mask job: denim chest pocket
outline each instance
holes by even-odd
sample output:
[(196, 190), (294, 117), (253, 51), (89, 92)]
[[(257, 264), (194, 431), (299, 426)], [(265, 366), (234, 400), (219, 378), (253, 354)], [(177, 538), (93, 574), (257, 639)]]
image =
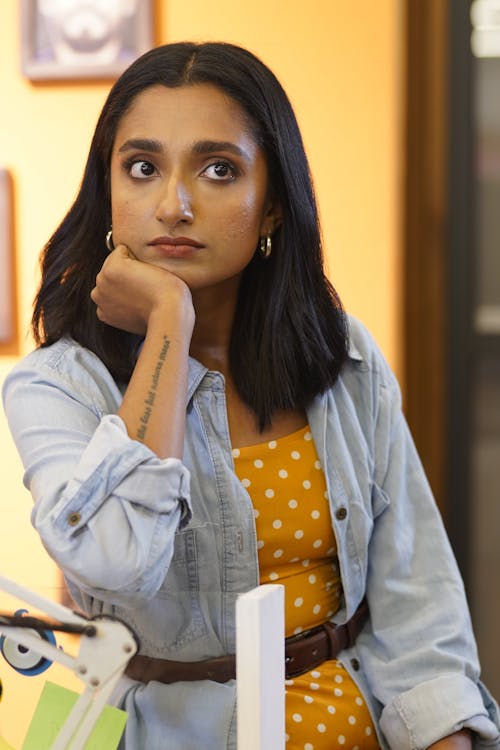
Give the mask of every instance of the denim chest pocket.
[(166, 577), (160, 589), (153, 599), (136, 610), (127, 610), (126, 617), (139, 637), (141, 645), (141, 652), (151, 656), (166, 658), (206, 634), (206, 625), (200, 603), (199, 592), (199, 571), (195, 529), (187, 529), (176, 534), (173, 558)]

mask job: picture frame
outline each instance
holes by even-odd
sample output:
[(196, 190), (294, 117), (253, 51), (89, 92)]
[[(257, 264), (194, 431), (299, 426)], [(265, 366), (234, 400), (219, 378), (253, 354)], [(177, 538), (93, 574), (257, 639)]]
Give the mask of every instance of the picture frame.
[(0, 345), (11, 343), (15, 335), (15, 316), (14, 309), (15, 289), (13, 246), (13, 237), (12, 182), (10, 173), (6, 168), (0, 167)]
[(21, 46), (21, 65), (23, 74), (32, 81), (107, 79), (116, 79), (130, 63), (153, 46), (153, 0), (59, 0), (21, 0), (20, 6)]

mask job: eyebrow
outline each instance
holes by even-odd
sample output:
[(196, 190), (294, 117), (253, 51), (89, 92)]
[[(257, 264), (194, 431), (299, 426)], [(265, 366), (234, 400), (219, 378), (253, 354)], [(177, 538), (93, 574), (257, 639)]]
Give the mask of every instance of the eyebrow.
[(122, 144), (119, 149), (119, 152), (124, 152), (130, 150), (141, 150), (156, 153), (160, 153), (164, 151), (164, 148), (161, 142), (153, 139), (129, 139)]
[(220, 151), (227, 151), (247, 159), (250, 157), (245, 150), (233, 143), (228, 141), (221, 141), (203, 140), (205, 141), (200, 141), (194, 144), (193, 149), (194, 153), (198, 154), (213, 153)]
[[(250, 159), (250, 155), (243, 149), (239, 146), (229, 141), (202, 140), (193, 144), (192, 151), (196, 154), (200, 155), (226, 151), (232, 153), (248, 160)], [(126, 140), (118, 150), (121, 153), (130, 150), (140, 150), (152, 153), (163, 153), (165, 149), (161, 141), (154, 139), (135, 138)]]

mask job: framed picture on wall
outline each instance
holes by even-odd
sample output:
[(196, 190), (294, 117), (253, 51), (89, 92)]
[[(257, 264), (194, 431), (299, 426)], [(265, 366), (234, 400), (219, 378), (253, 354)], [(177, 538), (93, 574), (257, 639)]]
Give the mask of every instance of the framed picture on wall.
[(14, 289), (13, 254), (12, 243), (13, 239), (12, 216), (12, 199), (11, 176), (5, 168), (0, 168), (0, 344), (10, 342), (13, 338), (15, 333), (14, 316)]
[(115, 79), (135, 59), (153, 46), (153, 23), (152, 0), (21, 0), (21, 59), (22, 71), (27, 78), (34, 80), (101, 79)]

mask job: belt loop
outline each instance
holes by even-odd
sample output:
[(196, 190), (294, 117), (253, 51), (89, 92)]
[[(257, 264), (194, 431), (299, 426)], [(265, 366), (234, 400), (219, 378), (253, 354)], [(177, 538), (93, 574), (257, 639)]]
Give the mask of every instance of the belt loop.
[(347, 632), (345, 627), (341, 626), (336, 626), (333, 622), (328, 621), (322, 624), (322, 626), (328, 637), (329, 649), (328, 659), (335, 658), (340, 651), (347, 646)]
[(347, 632), (346, 636), (346, 647), (352, 647), (364, 624), (364, 623), (368, 616), (369, 611), (367, 602), (365, 597), (354, 614), (346, 624), (346, 628)]

